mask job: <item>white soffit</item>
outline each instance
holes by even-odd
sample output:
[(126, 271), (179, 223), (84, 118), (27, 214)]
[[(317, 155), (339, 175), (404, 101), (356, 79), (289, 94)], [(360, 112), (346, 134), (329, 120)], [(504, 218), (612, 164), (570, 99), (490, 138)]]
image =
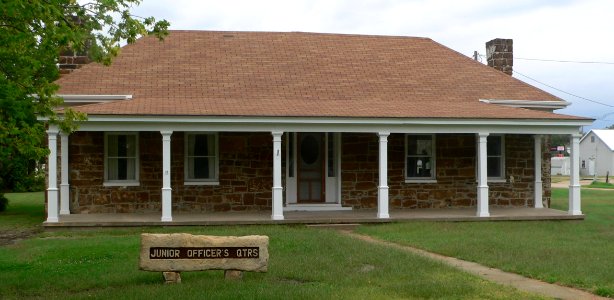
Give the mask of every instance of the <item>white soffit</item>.
[(109, 102), (121, 100), (128, 100), (132, 99), (132, 95), (73, 95), (59, 94), (55, 95), (63, 99), (65, 103), (96, 103)]
[(479, 101), (484, 103), (495, 104), (512, 107), (527, 108), (542, 108), (551, 109), (555, 110), (564, 108), (570, 105), (572, 103), (565, 101), (535, 100), (509, 100), (487, 99), (480, 99)]

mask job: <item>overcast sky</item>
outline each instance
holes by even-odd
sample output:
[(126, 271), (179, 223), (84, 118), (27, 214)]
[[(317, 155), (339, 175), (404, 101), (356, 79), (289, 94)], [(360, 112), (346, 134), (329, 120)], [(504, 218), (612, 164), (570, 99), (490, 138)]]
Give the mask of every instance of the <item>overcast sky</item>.
[[(472, 56), (474, 50), (485, 56), (485, 42), (494, 38), (510, 38), (514, 40), (514, 77), (527, 82), (572, 103), (570, 107), (556, 112), (596, 118), (593, 128), (601, 128), (614, 124), (614, 2), (610, 0), (509, 0), (505, 1), (487, 0), (385, 0), (374, 1), (346, 0), (251, 0), (172, 0), (144, 0), (141, 5), (133, 10), (136, 15), (150, 16), (171, 21), (171, 29), (249, 31), (293, 31), (411, 36), (428, 37), (467, 56)], [(520, 58), (597, 62), (610, 63), (569, 63), (526, 60)], [(605, 104), (601, 105), (564, 93), (565, 92)], [(545, 86), (521, 75), (527, 76), (555, 88)]]

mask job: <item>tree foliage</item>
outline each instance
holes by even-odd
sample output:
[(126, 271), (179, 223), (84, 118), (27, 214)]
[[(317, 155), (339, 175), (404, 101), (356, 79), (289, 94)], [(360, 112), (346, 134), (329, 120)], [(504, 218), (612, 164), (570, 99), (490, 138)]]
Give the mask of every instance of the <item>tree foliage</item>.
[(91, 60), (109, 65), (113, 57), (117, 55), (122, 43), (132, 43), (142, 35), (154, 34), (161, 39), (167, 34), (168, 21), (157, 21), (152, 17), (143, 18), (131, 15), (130, 9), (142, 0), (92, 0), (87, 2), (72, 0), (2, 0), (0, 7), (0, 192), (15, 185), (15, 178), (19, 178), (21, 172), (30, 172), (33, 167), (31, 162), (41, 160), (47, 153), (44, 144), (44, 136), (45, 124), (36, 119), (41, 118), (58, 125), (62, 131), (71, 132), (75, 127), (75, 120), (83, 120), (85, 116), (67, 109), (60, 117), (52, 110), (63, 102), (54, 95), (58, 88), (54, 81), (60, 76), (57, 66), (59, 52), (69, 49), (79, 52), (86, 50)]

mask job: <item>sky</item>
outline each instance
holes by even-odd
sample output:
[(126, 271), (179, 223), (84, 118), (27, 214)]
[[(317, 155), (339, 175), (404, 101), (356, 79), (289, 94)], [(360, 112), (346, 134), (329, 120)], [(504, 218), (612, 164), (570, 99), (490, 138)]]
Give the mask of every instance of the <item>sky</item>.
[[(145, 0), (132, 11), (137, 16), (152, 16), (170, 21), (170, 29), (193, 30), (250, 31), (269, 31), (284, 32), (293, 31), (428, 37), (467, 56), (473, 56), (474, 50), (485, 56), (485, 42), (495, 38), (508, 38), (514, 40), (514, 77), (553, 94), (573, 104), (557, 113), (577, 115), (596, 119), (592, 127), (584, 130), (603, 128), (614, 124), (614, 3), (610, 0), (461, 0), (278, 0), (216, 0)], [(578, 61), (592, 63), (548, 62), (539, 60)]]

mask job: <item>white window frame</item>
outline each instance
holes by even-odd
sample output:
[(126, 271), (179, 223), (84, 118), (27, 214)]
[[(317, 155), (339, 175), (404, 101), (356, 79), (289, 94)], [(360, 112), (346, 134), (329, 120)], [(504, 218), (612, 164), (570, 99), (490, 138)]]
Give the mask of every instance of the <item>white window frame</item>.
[[(219, 185), (219, 134), (216, 132), (185, 132), (184, 135), (184, 185)], [(189, 178), (188, 157), (188, 149), (189, 145), (188, 143), (190, 135), (213, 135), (214, 137), (215, 145), (214, 149), (215, 153), (215, 157), (214, 164), (215, 174), (214, 178), (206, 179), (197, 179)]]
[[(501, 172), (500, 176), (487, 177), (487, 180), (491, 182), (505, 182), (506, 180), (506, 172), (505, 165), (506, 155), (505, 148), (506, 150), (505, 143), (505, 135), (503, 134), (492, 134), (487, 137), (487, 141), (489, 136), (490, 137), (500, 137), (501, 139), (501, 143), (500, 168)], [(495, 157), (494, 155), (492, 156), (487, 154), (487, 159), (488, 161), (488, 157)], [(488, 144), (487, 147), (488, 149)]]
[[(404, 157), (404, 171), (405, 183), (437, 183), (436, 174), (436, 157), (437, 147), (436, 138), (436, 134), (420, 134), (406, 133), (404, 141), (404, 150), (405, 148)], [(431, 136), (432, 144), (432, 152), (431, 157), (432, 161), (431, 170), (431, 177), (408, 177), (408, 167), (407, 163), (408, 153), (408, 136)]]
[[(140, 161), (139, 140), (139, 136), (138, 132), (104, 132), (104, 177), (103, 186), (140, 186)], [(135, 179), (121, 180), (108, 180), (108, 171), (109, 166), (108, 159), (108, 137), (111, 136), (120, 136), (118, 135), (135, 136)]]

